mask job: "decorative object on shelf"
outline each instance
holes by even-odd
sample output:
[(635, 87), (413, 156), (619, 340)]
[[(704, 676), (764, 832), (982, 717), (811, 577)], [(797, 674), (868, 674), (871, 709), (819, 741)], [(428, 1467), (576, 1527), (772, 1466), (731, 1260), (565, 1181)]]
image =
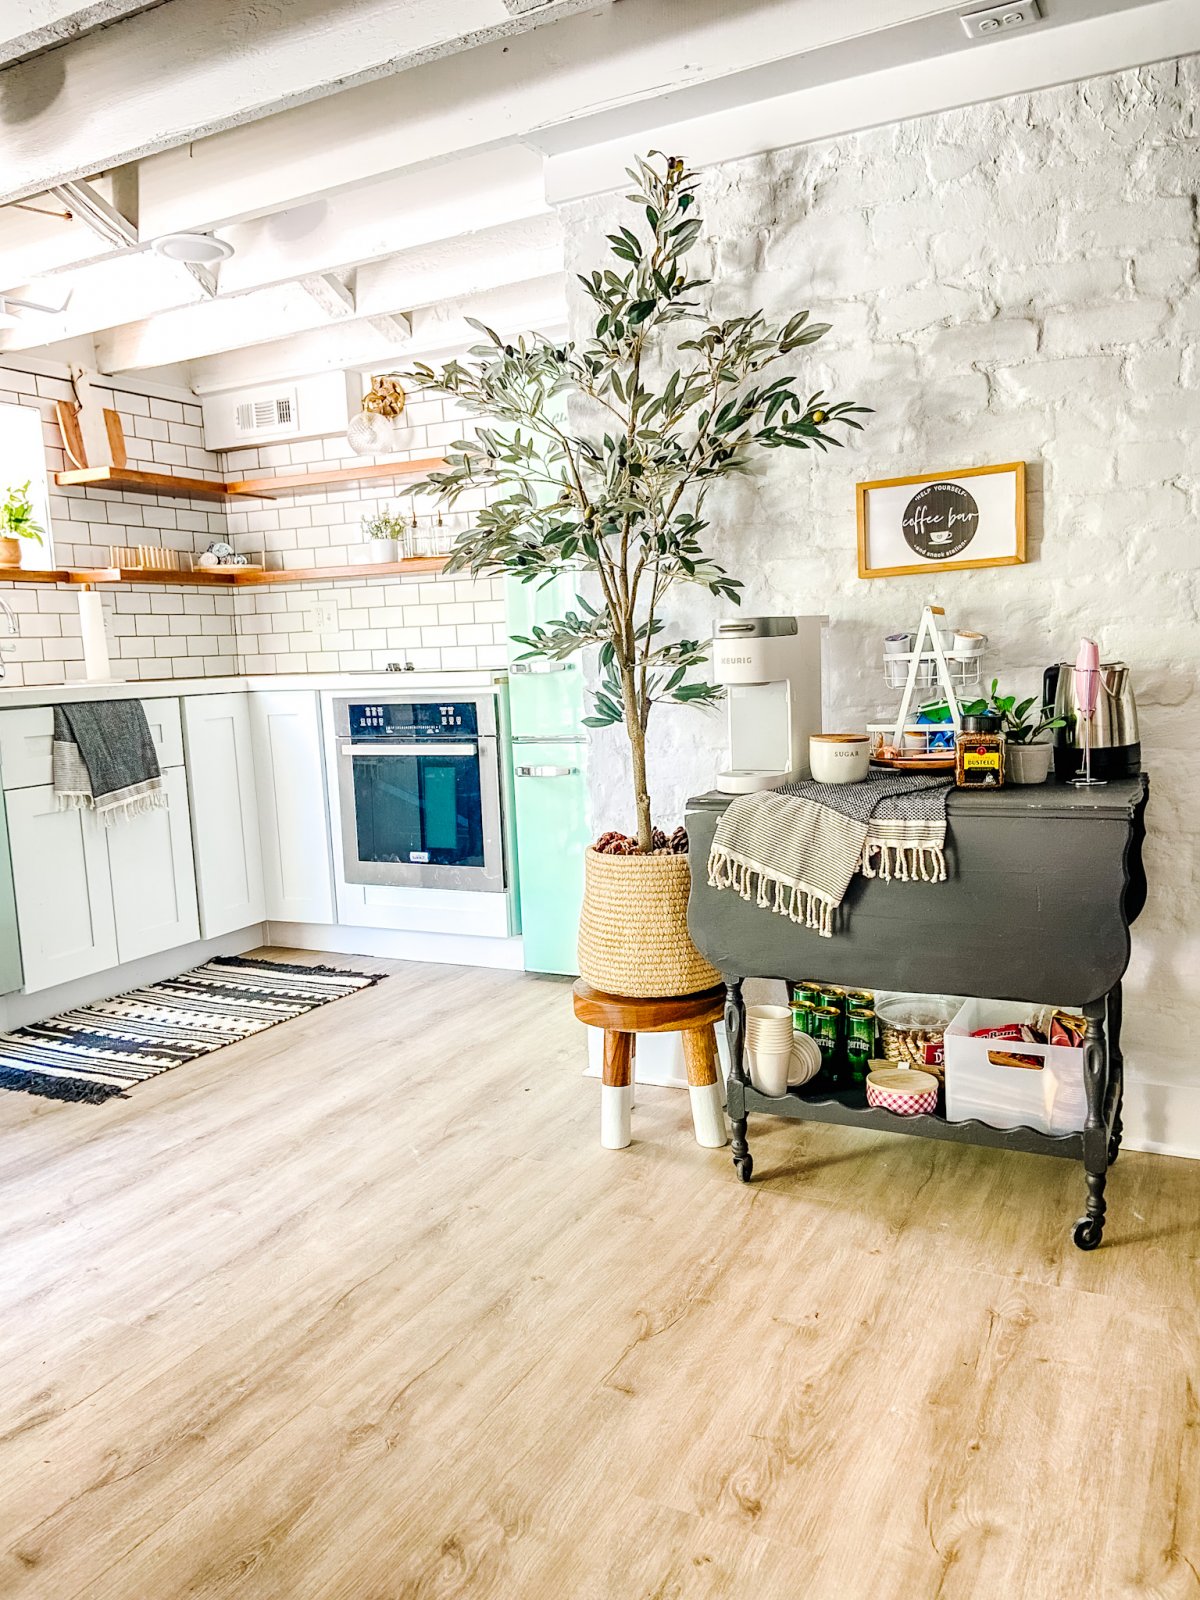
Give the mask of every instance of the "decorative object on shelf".
[(374, 562), (394, 562), (416, 553), (415, 547), (412, 543), (408, 521), (398, 513), (388, 508), (382, 508), (362, 519), (361, 526), (367, 548), (367, 560)]
[(4, 500), (0, 507), (0, 527), (3, 531), (0, 541), (0, 567), (19, 567), (22, 563), (22, 541), (26, 540), (41, 546), (45, 529), (37, 520), (30, 495), (31, 480), (27, 479), (24, 483), (8, 486)]
[(1026, 546), (1025, 464), (1019, 462), (965, 469), (937, 475), (926, 474), (857, 483), (858, 577), (870, 578), (1007, 565), (1024, 563)]
[[(417, 367), (401, 376), (410, 389), (450, 397), (481, 424), (448, 451), (449, 466), (415, 487), (452, 509), (464, 494), (493, 493), (456, 540), (446, 569), (540, 581), (566, 572), (593, 580), (600, 604), (580, 594), (575, 610), (519, 639), (531, 655), (558, 661), (593, 646), (599, 651), (601, 679), (589, 727), (625, 727), (629, 750), (640, 857), (617, 865), (626, 877), (642, 868), (652, 875), (652, 811), (646, 772), (647, 725), (657, 704), (712, 705), (718, 692), (697, 674), (707, 656), (701, 640), (664, 638), (664, 602), (675, 584), (699, 584), (717, 599), (738, 603), (740, 585), (703, 549), (706, 515), (719, 479), (745, 470), (763, 450), (825, 448), (867, 408), (798, 391), (790, 374), (776, 365), (829, 331), (803, 310), (774, 325), (759, 312), (707, 323), (698, 295), (707, 281), (689, 267), (703, 224), (694, 210), (699, 178), (674, 157), (637, 160), (630, 223), (608, 237), (615, 264), (582, 278), (596, 317), (593, 336), (579, 345), (534, 334), (509, 340), (476, 322), (483, 339), (469, 362)], [(595, 946), (637, 937), (627, 902), (605, 895), (614, 925), (601, 937), (598, 906), (584, 907)], [(695, 966), (697, 986), (713, 982), (691, 950), (682, 915), (673, 926), (683, 944), (666, 968)], [(563, 419), (565, 399), (596, 420), (577, 429)], [(589, 892), (608, 881), (592, 853)], [(544, 497), (531, 491), (531, 481), (561, 486)]]
[(193, 559), (190, 553), (153, 545), (122, 546), (114, 545), (110, 547), (110, 563), (115, 568), (131, 571), (142, 569), (150, 571), (186, 573), (192, 571)]
[[(11, 1089), (60, 1100), (98, 1103), (127, 1094), (131, 1087), (225, 1046), (374, 985), (383, 975), (233, 956), (217, 958), (180, 976), (0, 1035), (0, 1090)], [(197, 1025), (197, 1010), (203, 1012), (204, 1025)]]
[(81, 366), (72, 366), (71, 373), (74, 401), (56, 401), (55, 410), (66, 456), (76, 469), (110, 468), (120, 470), (127, 466), (127, 448), (119, 412), (103, 403), (112, 391), (97, 386), (96, 374)]
[(372, 377), (371, 386), (363, 397), (360, 410), (350, 421), (347, 431), (347, 441), (355, 454), (385, 454), (402, 448), (412, 431), (403, 418), (407, 402), (406, 393), (395, 374)]
[[(1038, 703), (1037, 697), (1030, 697), (1017, 704), (1015, 695), (1000, 695), (998, 679), (993, 679), (987, 700), (961, 708), (966, 712), (983, 710), (999, 718), (1005, 741), (1004, 765), (1006, 781), (1019, 785), (1044, 783), (1048, 775), (1053, 746), (1039, 736), (1065, 726), (1065, 718), (1055, 714), (1052, 706)], [(1036, 705), (1037, 712), (1030, 715)]]

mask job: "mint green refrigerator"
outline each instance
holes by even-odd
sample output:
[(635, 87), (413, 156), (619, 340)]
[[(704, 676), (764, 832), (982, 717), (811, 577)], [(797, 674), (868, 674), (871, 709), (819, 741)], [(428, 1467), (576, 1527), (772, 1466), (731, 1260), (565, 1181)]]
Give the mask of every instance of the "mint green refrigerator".
[[(509, 684), (516, 842), (525, 969), (536, 972), (577, 975), (576, 945), (583, 880), (583, 854), (590, 840), (587, 821), (585, 712), (582, 667), (578, 657), (564, 662), (518, 660), (525, 647), (510, 641)], [(528, 634), (533, 626), (560, 617), (575, 604), (575, 584), (561, 578), (543, 588), (509, 579), (506, 595), (509, 634)]]

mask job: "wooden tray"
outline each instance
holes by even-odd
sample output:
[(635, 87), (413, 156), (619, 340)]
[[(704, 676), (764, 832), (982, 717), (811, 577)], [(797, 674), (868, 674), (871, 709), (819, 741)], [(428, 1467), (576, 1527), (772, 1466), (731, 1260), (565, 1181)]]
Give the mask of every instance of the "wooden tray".
[(935, 756), (923, 753), (911, 755), (887, 758), (881, 757), (871, 757), (870, 766), (880, 769), (920, 772), (953, 772), (955, 768), (955, 758), (953, 754)]

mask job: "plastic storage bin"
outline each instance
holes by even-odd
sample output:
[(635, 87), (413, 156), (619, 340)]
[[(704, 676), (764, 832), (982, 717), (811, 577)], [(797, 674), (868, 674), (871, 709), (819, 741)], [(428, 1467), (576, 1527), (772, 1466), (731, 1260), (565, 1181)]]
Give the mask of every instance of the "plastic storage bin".
[[(977, 1119), (993, 1127), (1009, 1129), (1024, 1126), (1055, 1136), (1075, 1132), (1083, 1128), (1087, 1111), (1082, 1048), (971, 1038), (975, 1030), (1015, 1022), (1031, 1022), (1041, 1008), (1018, 1003), (967, 999), (945, 1032), (945, 1083), (947, 1120), (954, 1121)], [(994, 1055), (1013, 1052), (1041, 1059), (1042, 1068), (995, 1065)]]

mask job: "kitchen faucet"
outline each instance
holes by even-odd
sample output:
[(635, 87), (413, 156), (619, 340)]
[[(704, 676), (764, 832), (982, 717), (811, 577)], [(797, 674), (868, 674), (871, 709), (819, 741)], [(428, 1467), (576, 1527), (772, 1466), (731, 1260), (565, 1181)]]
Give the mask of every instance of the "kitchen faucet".
[[(0, 597), (0, 609), (7, 621), (9, 635), (15, 636), (19, 635), (19, 625), (17, 616), (10, 606), (4, 599)], [(5, 669), (4, 660), (5, 646), (0, 643), (0, 678), (5, 677)]]

